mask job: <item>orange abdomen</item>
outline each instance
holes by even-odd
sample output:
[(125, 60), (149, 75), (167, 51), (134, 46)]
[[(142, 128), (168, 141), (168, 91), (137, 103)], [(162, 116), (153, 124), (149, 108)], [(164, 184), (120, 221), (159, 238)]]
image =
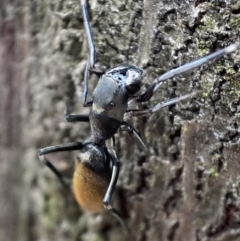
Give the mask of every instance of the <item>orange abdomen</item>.
[(103, 204), (102, 202), (105, 194), (108, 187), (109, 181), (97, 174), (87, 167), (80, 162), (76, 162), (75, 170), (73, 178), (73, 191), (76, 199), (78, 203), (84, 210), (89, 211), (93, 213), (95, 213), (103, 211)]

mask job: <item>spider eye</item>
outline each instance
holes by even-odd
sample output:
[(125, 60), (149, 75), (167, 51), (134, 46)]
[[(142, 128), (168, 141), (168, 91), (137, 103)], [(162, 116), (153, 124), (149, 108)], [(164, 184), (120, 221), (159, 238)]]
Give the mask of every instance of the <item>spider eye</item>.
[(109, 106), (113, 107), (114, 105), (115, 107), (115, 104), (112, 100), (110, 103), (109, 101)]

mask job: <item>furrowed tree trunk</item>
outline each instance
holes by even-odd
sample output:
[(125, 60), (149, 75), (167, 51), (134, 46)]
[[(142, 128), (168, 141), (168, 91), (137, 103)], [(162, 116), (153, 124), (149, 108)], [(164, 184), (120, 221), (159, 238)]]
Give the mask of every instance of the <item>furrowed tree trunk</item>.
[[(85, 64), (87, 59), (88, 49), (81, 11), (77, 0), (35, 1), (21, 0), (8, 2), (1, 0), (0, 67), (1, 71), (0, 82), (0, 142), (0, 240), (65, 240), (78, 240), (195, 241), (240, 241), (240, 180), (239, 176), (240, 136), (239, 132), (240, 120), (240, 103), (239, 50), (207, 65), (176, 77), (163, 84), (149, 102), (143, 104), (141, 108), (147, 108), (167, 99), (197, 91), (197, 96), (166, 108), (146, 118), (126, 118), (140, 133), (149, 147), (149, 152), (145, 152), (125, 133), (116, 134), (116, 150), (121, 163), (121, 167), (114, 204), (124, 217), (130, 232), (126, 235), (116, 220), (106, 214), (92, 215), (81, 210), (70, 193), (63, 188), (51, 171), (40, 163), (37, 154), (37, 148), (74, 141), (83, 141), (90, 136), (90, 128), (88, 123), (67, 124), (63, 116), (66, 97), (70, 99), (70, 112), (87, 114), (89, 110), (82, 107), (82, 83)], [(169, 70), (239, 41), (240, 6), (237, 0), (223, 1), (156, 1), (152, 0), (134, 1), (115, 1), (97, 0), (89, 2), (88, 7), (97, 54), (97, 64), (105, 69), (128, 62), (144, 69), (143, 89), (152, 83), (154, 79)], [(47, 157), (64, 175), (71, 184), (76, 152), (51, 154)], [(98, 80), (93, 74), (90, 79), (90, 95)]]

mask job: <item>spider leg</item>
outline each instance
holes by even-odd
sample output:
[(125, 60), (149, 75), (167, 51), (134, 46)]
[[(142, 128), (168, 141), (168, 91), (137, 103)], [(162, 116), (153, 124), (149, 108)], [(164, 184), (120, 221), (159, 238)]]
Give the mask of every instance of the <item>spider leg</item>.
[(84, 145), (82, 143), (78, 142), (71, 142), (73, 143), (68, 143), (59, 145), (42, 148), (38, 150), (38, 154), (39, 158), (44, 165), (45, 165), (53, 172), (60, 182), (64, 187), (69, 189), (69, 185), (65, 182), (63, 177), (59, 171), (51, 164), (44, 155), (51, 153), (57, 152), (70, 151), (77, 150), (81, 149)]
[(114, 149), (112, 147), (111, 150), (109, 150), (112, 162), (113, 167), (112, 168), (112, 174), (111, 178), (110, 183), (107, 190), (103, 200), (104, 208), (108, 211), (112, 211), (110, 210), (114, 209), (110, 204), (111, 199), (114, 189), (116, 185), (119, 173), (120, 165), (119, 161), (117, 157)]
[(89, 115), (84, 115), (74, 114), (70, 114), (69, 111), (69, 106), (68, 97), (65, 103), (65, 107), (64, 116), (67, 122), (89, 122)]
[(95, 47), (93, 39), (92, 33), (88, 16), (87, 6), (86, 4), (86, 0), (80, 0), (80, 4), (82, 9), (83, 18), (84, 22), (84, 27), (86, 32), (87, 38), (89, 49), (89, 59), (90, 67), (93, 68), (94, 68), (95, 62), (95, 56), (96, 54)]
[(137, 97), (135, 101), (140, 102), (148, 101), (153, 95), (162, 83), (163, 82), (175, 76), (192, 69), (203, 65), (210, 61), (218, 58), (222, 56), (230, 53), (234, 51), (238, 48), (239, 44), (238, 42), (216, 52), (191, 62), (181, 66), (175, 69), (173, 69), (167, 72), (156, 79), (154, 81), (143, 94)]
[(88, 45), (89, 49), (89, 55), (88, 60), (86, 64), (84, 75), (84, 81), (83, 100), (83, 105), (84, 107), (91, 106), (92, 104), (92, 100), (87, 101), (88, 89), (89, 70), (93, 72), (97, 75), (99, 76), (103, 74), (103, 72), (100, 68), (96, 68), (95, 66), (96, 58), (95, 59), (96, 53), (95, 46), (92, 33), (89, 19), (88, 14), (86, 0), (80, 0), (80, 5), (81, 5), (84, 23), (85, 33), (86, 31)]
[(89, 115), (83, 115), (69, 114), (70, 115), (66, 115), (65, 118), (67, 121), (68, 122), (89, 122)]
[(88, 91), (88, 87), (89, 71), (89, 60), (88, 60), (85, 67), (84, 76), (84, 82), (83, 97), (83, 106), (86, 107), (92, 106), (93, 100), (91, 99), (92, 100), (87, 100)]
[(129, 123), (125, 122), (123, 122), (119, 129), (121, 131), (127, 131), (130, 136), (139, 144), (144, 151), (148, 151), (147, 145), (145, 143), (138, 133)]
[(103, 202), (104, 209), (118, 220), (118, 221), (125, 230), (128, 230), (121, 216), (117, 210), (110, 204), (112, 195), (114, 191), (118, 178), (120, 167), (120, 163), (118, 159), (115, 151), (112, 145), (108, 145), (110, 146), (108, 149), (109, 152), (111, 157), (112, 163), (112, 174), (110, 182), (108, 188), (104, 197)]
[(134, 116), (142, 117), (144, 116), (148, 116), (157, 111), (158, 111), (163, 108), (176, 103), (183, 100), (190, 98), (196, 95), (196, 92), (195, 92), (182, 96), (178, 97), (168, 100), (161, 102), (154, 106), (148, 109), (144, 110), (127, 110), (127, 112), (129, 112)]

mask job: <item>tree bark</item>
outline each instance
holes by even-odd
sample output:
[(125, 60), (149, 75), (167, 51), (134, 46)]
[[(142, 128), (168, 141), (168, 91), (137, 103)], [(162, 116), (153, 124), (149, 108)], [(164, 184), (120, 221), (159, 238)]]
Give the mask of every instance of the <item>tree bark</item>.
[[(1, 100), (0, 109), (1, 122), (0, 127), (1, 155), (0, 166), (0, 240), (125, 240), (200, 241), (236, 241), (240, 239), (240, 188), (239, 171), (240, 136), (239, 132), (240, 114), (239, 50), (214, 62), (174, 78), (163, 84), (150, 101), (143, 104), (142, 108), (147, 108), (167, 99), (197, 91), (197, 96), (164, 109), (147, 118), (126, 118), (137, 129), (148, 145), (149, 152), (145, 152), (126, 134), (121, 133), (116, 135), (116, 144), (117, 154), (121, 162), (121, 170), (115, 193), (116, 206), (122, 213), (131, 232), (126, 235), (117, 222), (106, 214), (92, 215), (81, 211), (71, 194), (64, 189), (52, 173), (39, 162), (36, 149), (47, 146), (74, 141), (82, 141), (90, 136), (90, 126), (86, 123), (69, 124), (65, 122), (63, 115), (66, 96), (70, 99), (71, 112), (87, 114), (89, 110), (82, 107), (82, 81), (88, 50), (81, 12), (77, 1), (64, 0), (23, 1), (2, 2), (0, 49), (1, 59), (0, 96)], [(136, 65), (144, 69), (143, 89), (150, 84), (160, 75), (171, 69), (227, 46), (239, 40), (240, 6), (237, 0), (224, 1), (220, 0), (208, 1), (166, 1), (143, 0), (113, 1), (97, 0), (89, 2), (89, 10), (93, 34), (97, 52), (97, 64), (107, 69), (125, 62)], [(71, 182), (76, 152), (49, 154), (48, 158)], [(94, 76), (89, 79), (91, 92), (96, 84), (98, 79)]]

